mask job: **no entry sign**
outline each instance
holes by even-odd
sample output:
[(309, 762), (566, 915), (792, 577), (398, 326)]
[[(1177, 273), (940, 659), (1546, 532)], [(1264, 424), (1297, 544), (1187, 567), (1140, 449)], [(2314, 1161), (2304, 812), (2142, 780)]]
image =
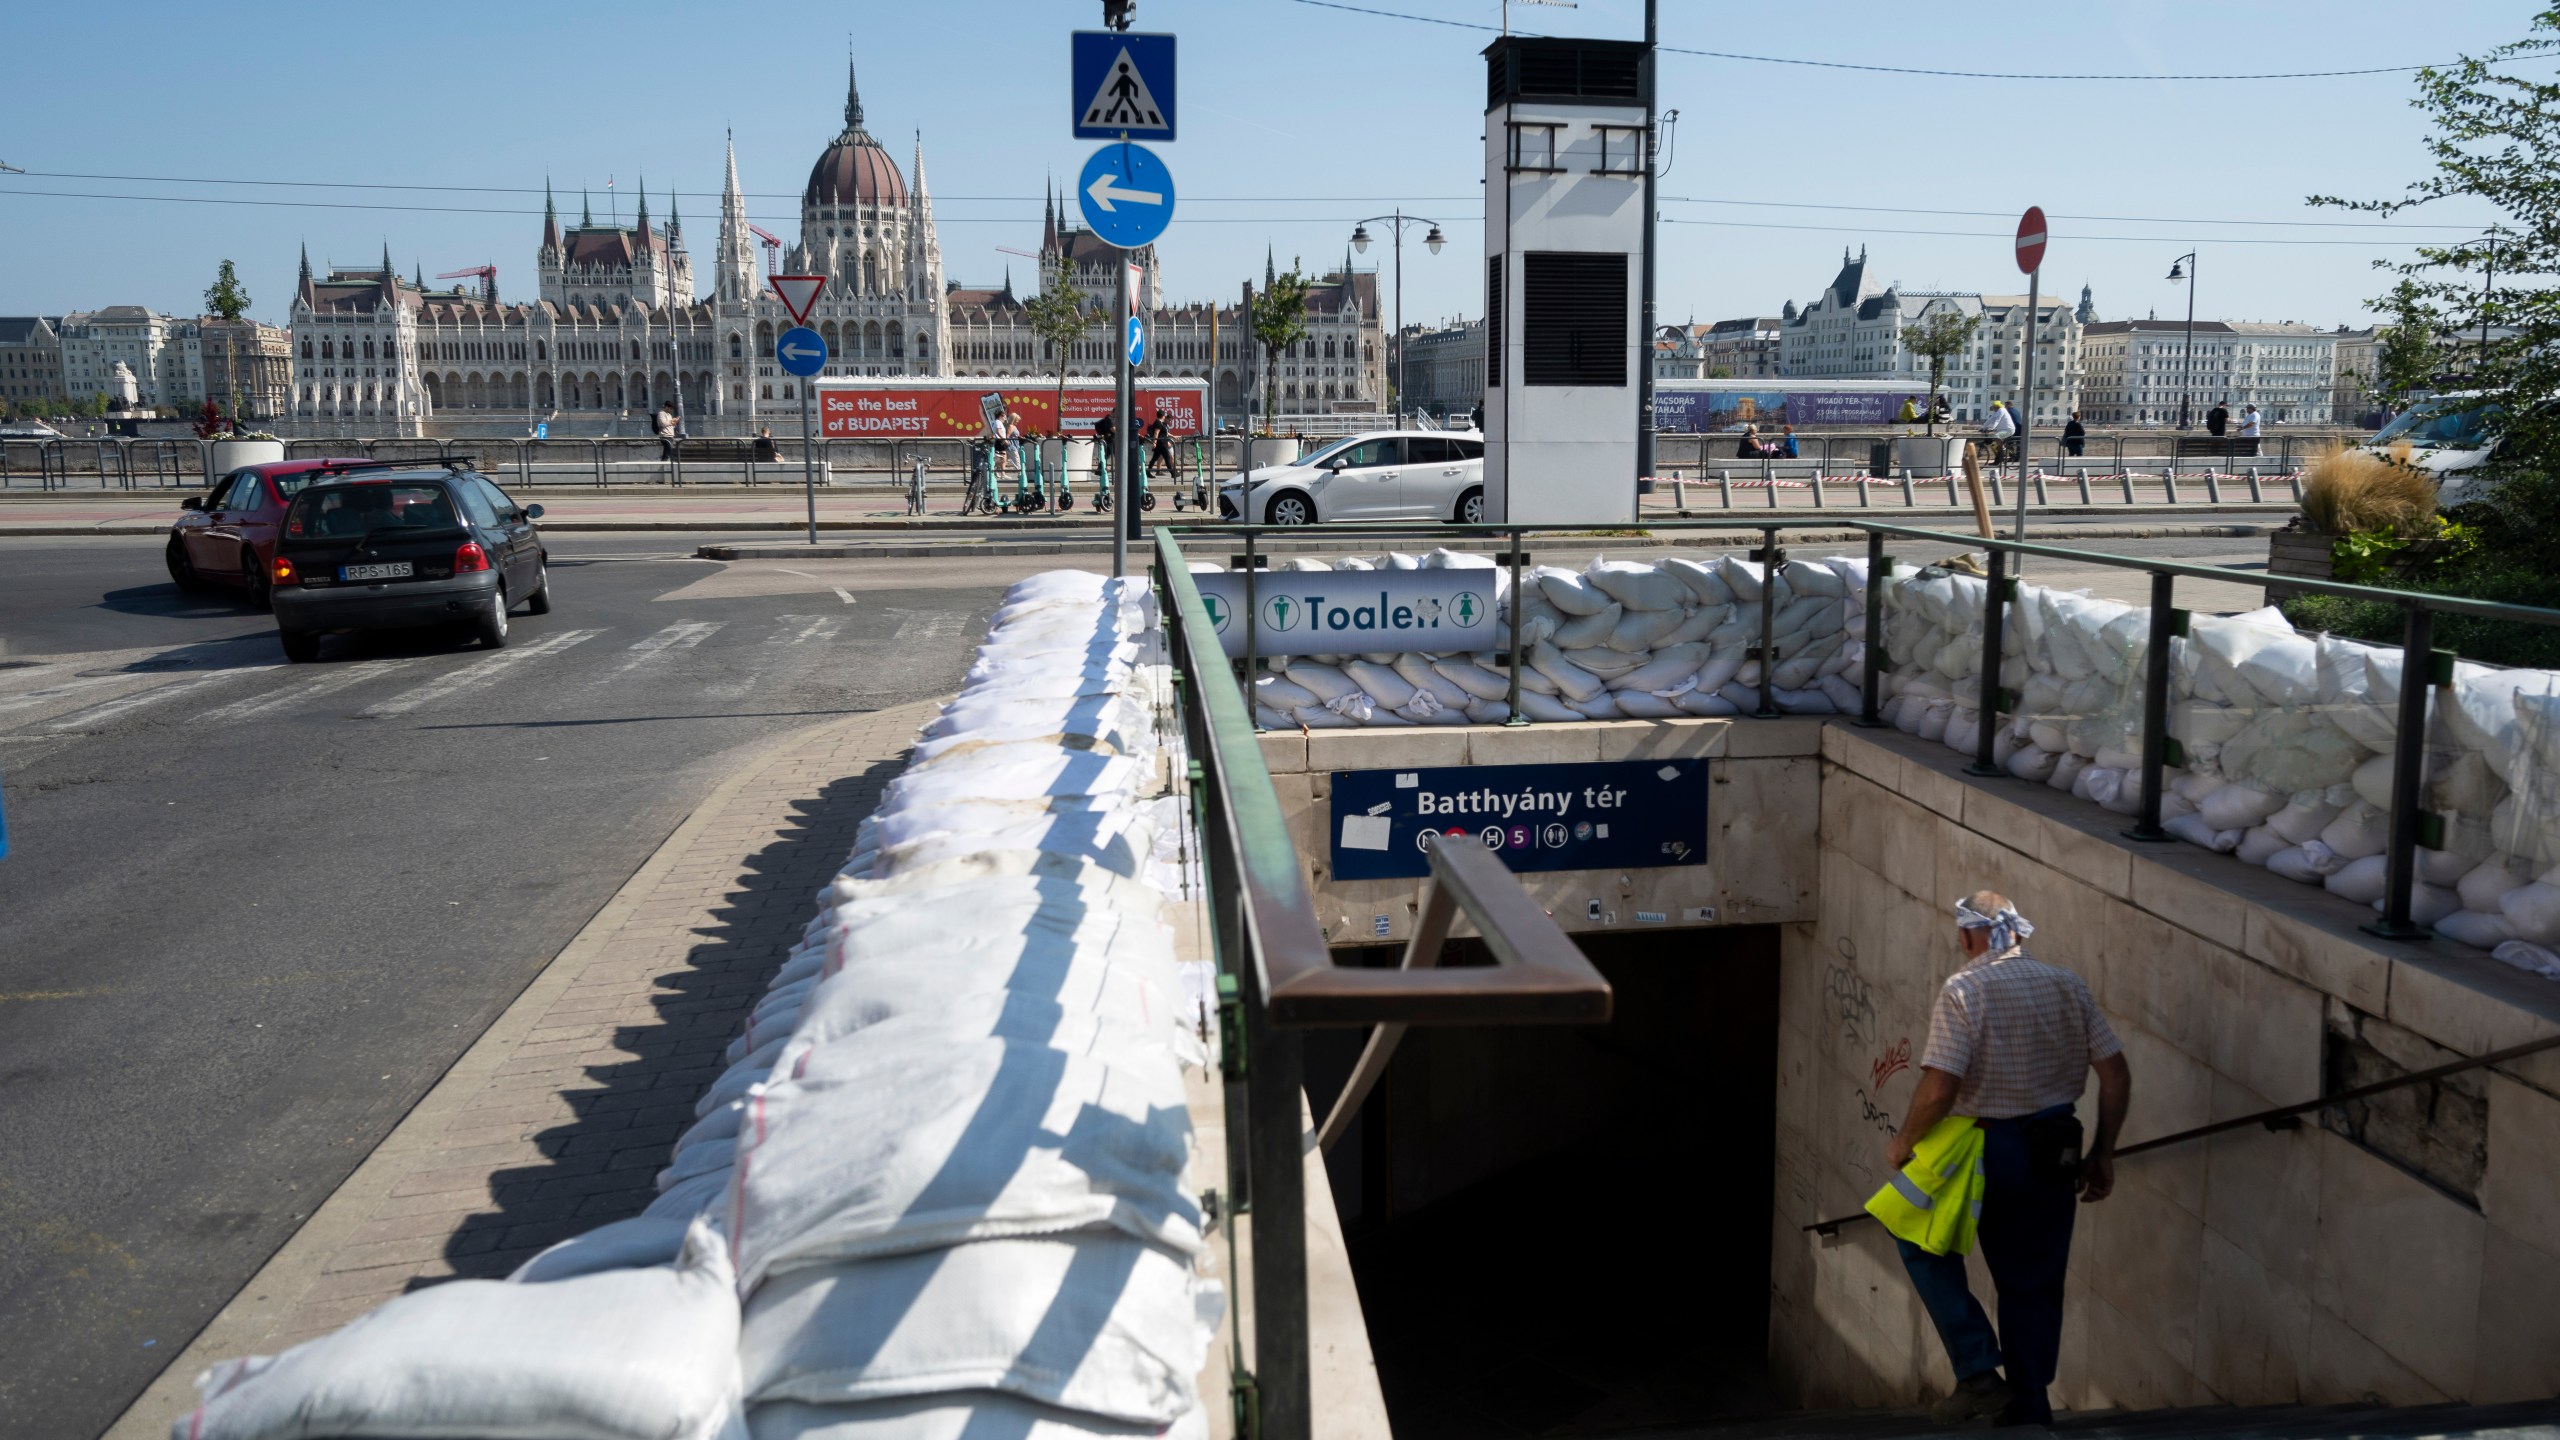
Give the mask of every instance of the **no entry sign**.
[(2015, 241), (2017, 262), (2022, 273), (2033, 274), (2040, 268), (2047, 244), (2047, 228), (2046, 217), (2040, 207), (2032, 206), (2027, 209), (2019, 223)]

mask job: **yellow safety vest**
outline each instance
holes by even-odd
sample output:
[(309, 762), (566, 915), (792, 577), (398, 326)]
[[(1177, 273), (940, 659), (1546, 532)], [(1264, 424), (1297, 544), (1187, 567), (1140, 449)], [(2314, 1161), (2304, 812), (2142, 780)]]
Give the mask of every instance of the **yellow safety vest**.
[(1912, 1160), (1866, 1203), (1865, 1209), (1897, 1236), (1933, 1254), (1966, 1254), (1971, 1249), (1981, 1212), (1985, 1184), (1982, 1160), (1985, 1138), (1972, 1117), (1950, 1116), (1941, 1120), (1918, 1142)]

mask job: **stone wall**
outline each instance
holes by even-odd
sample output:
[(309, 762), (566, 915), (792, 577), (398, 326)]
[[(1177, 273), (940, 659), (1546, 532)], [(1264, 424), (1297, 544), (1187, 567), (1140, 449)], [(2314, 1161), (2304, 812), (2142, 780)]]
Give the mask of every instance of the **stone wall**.
[[(2134, 1082), (2127, 1143), (2321, 1094), (2324, 1073), (2366, 1075), (2499, 1048), (2560, 1031), (2560, 988), (2452, 944), (2395, 945), (2360, 933), (2367, 910), (2183, 845), (2139, 846), (2120, 837), (2121, 819), (2041, 786), (1962, 777), (1959, 758), (1894, 732), (1823, 727), (1817, 917), (1786, 928), (1781, 981), (1771, 1360), (1781, 1394), (1808, 1408), (1909, 1404), (1945, 1390), (1952, 1376), (1882, 1227), (1858, 1223), (1825, 1240), (1801, 1227), (1856, 1212), (1886, 1175), (1881, 1150), (1911, 1097), (1936, 987), (1957, 962), (1950, 899), (1985, 885), (2008, 893), (2038, 928), (2033, 950), (2084, 975), (2125, 1044)], [(2114, 1197), (2079, 1212), (2056, 1405), (2078, 1408), (2357, 1401), (2497, 1401), (2560, 1394), (2560, 1051), (2478, 1074), (2421, 1126), (2378, 1115), (2311, 1117), (2289, 1131), (2252, 1127), (2124, 1161)], [(1976, 1257), (1976, 1293), (1993, 1293)]]

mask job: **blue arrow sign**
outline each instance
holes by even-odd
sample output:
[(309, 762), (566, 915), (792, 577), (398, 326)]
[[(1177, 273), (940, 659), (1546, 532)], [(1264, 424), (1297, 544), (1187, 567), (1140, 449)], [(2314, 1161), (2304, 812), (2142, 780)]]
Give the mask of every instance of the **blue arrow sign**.
[(1072, 34), (1071, 97), (1073, 135), (1077, 138), (1175, 140), (1176, 38), (1173, 34), (1079, 31)]
[(1145, 334), (1142, 318), (1135, 316), (1128, 318), (1125, 345), (1128, 363), (1133, 367), (1143, 363), (1145, 354)]
[(1085, 165), (1077, 183), (1083, 217), (1092, 231), (1110, 244), (1123, 249), (1138, 249), (1156, 240), (1166, 229), (1175, 208), (1176, 194), (1169, 170), (1161, 159), (1144, 147), (1126, 143), (1102, 148)]
[(823, 369), (828, 359), (827, 347), (818, 332), (803, 326), (796, 326), (783, 332), (776, 341), (777, 359), (786, 373), (801, 377), (817, 376)]

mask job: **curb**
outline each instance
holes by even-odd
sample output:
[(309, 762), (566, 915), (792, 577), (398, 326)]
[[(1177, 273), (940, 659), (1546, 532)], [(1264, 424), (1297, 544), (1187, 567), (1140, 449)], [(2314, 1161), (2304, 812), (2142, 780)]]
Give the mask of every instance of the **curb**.
[(700, 800), (577, 933), (268, 1260), (171, 1360), (104, 1433), (100, 1440), (163, 1440), (172, 1421), (194, 1406), (194, 1376), (218, 1360), (257, 1352), (347, 1236), (364, 1223), (399, 1175), (398, 1160), (411, 1152), (434, 1149), (445, 1122), (468, 1106), (526, 1033), (604, 950), (606, 942), (677, 863), (723, 808), (791, 750), (839, 731), (874, 722), (892, 709), (917, 708), (920, 722), (937, 699), (851, 715), (776, 736), (760, 743)]
[[(963, 543), (919, 544), (840, 544), (712, 543), (696, 548), (697, 557), (721, 561), (791, 559), (927, 558), (1006, 555), (1110, 555), (1109, 542), (1080, 540), (1018, 543), (995, 539)], [(2073, 526), (2062, 533), (2038, 537), (2047, 543), (2086, 539), (2244, 538), (2271, 535), (2285, 529), (2281, 524), (2222, 523), (2137, 526)], [(1737, 548), (1757, 543), (1758, 531), (1739, 531), (1671, 537), (1658, 536), (1552, 536), (1545, 543), (1589, 541), (1594, 548)], [(1382, 546), (1344, 540), (1262, 544), (1261, 554), (1376, 554)], [(1863, 541), (1866, 533), (1858, 530), (1781, 527), (1778, 538), (1786, 544), (1836, 544)], [(1457, 543), (1446, 548), (1468, 550), (1499, 548), (1488, 544)], [(1950, 534), (1951, 543), (1974, 537)], [(1396, 537), (1369, 537), (1379, 542)]]

